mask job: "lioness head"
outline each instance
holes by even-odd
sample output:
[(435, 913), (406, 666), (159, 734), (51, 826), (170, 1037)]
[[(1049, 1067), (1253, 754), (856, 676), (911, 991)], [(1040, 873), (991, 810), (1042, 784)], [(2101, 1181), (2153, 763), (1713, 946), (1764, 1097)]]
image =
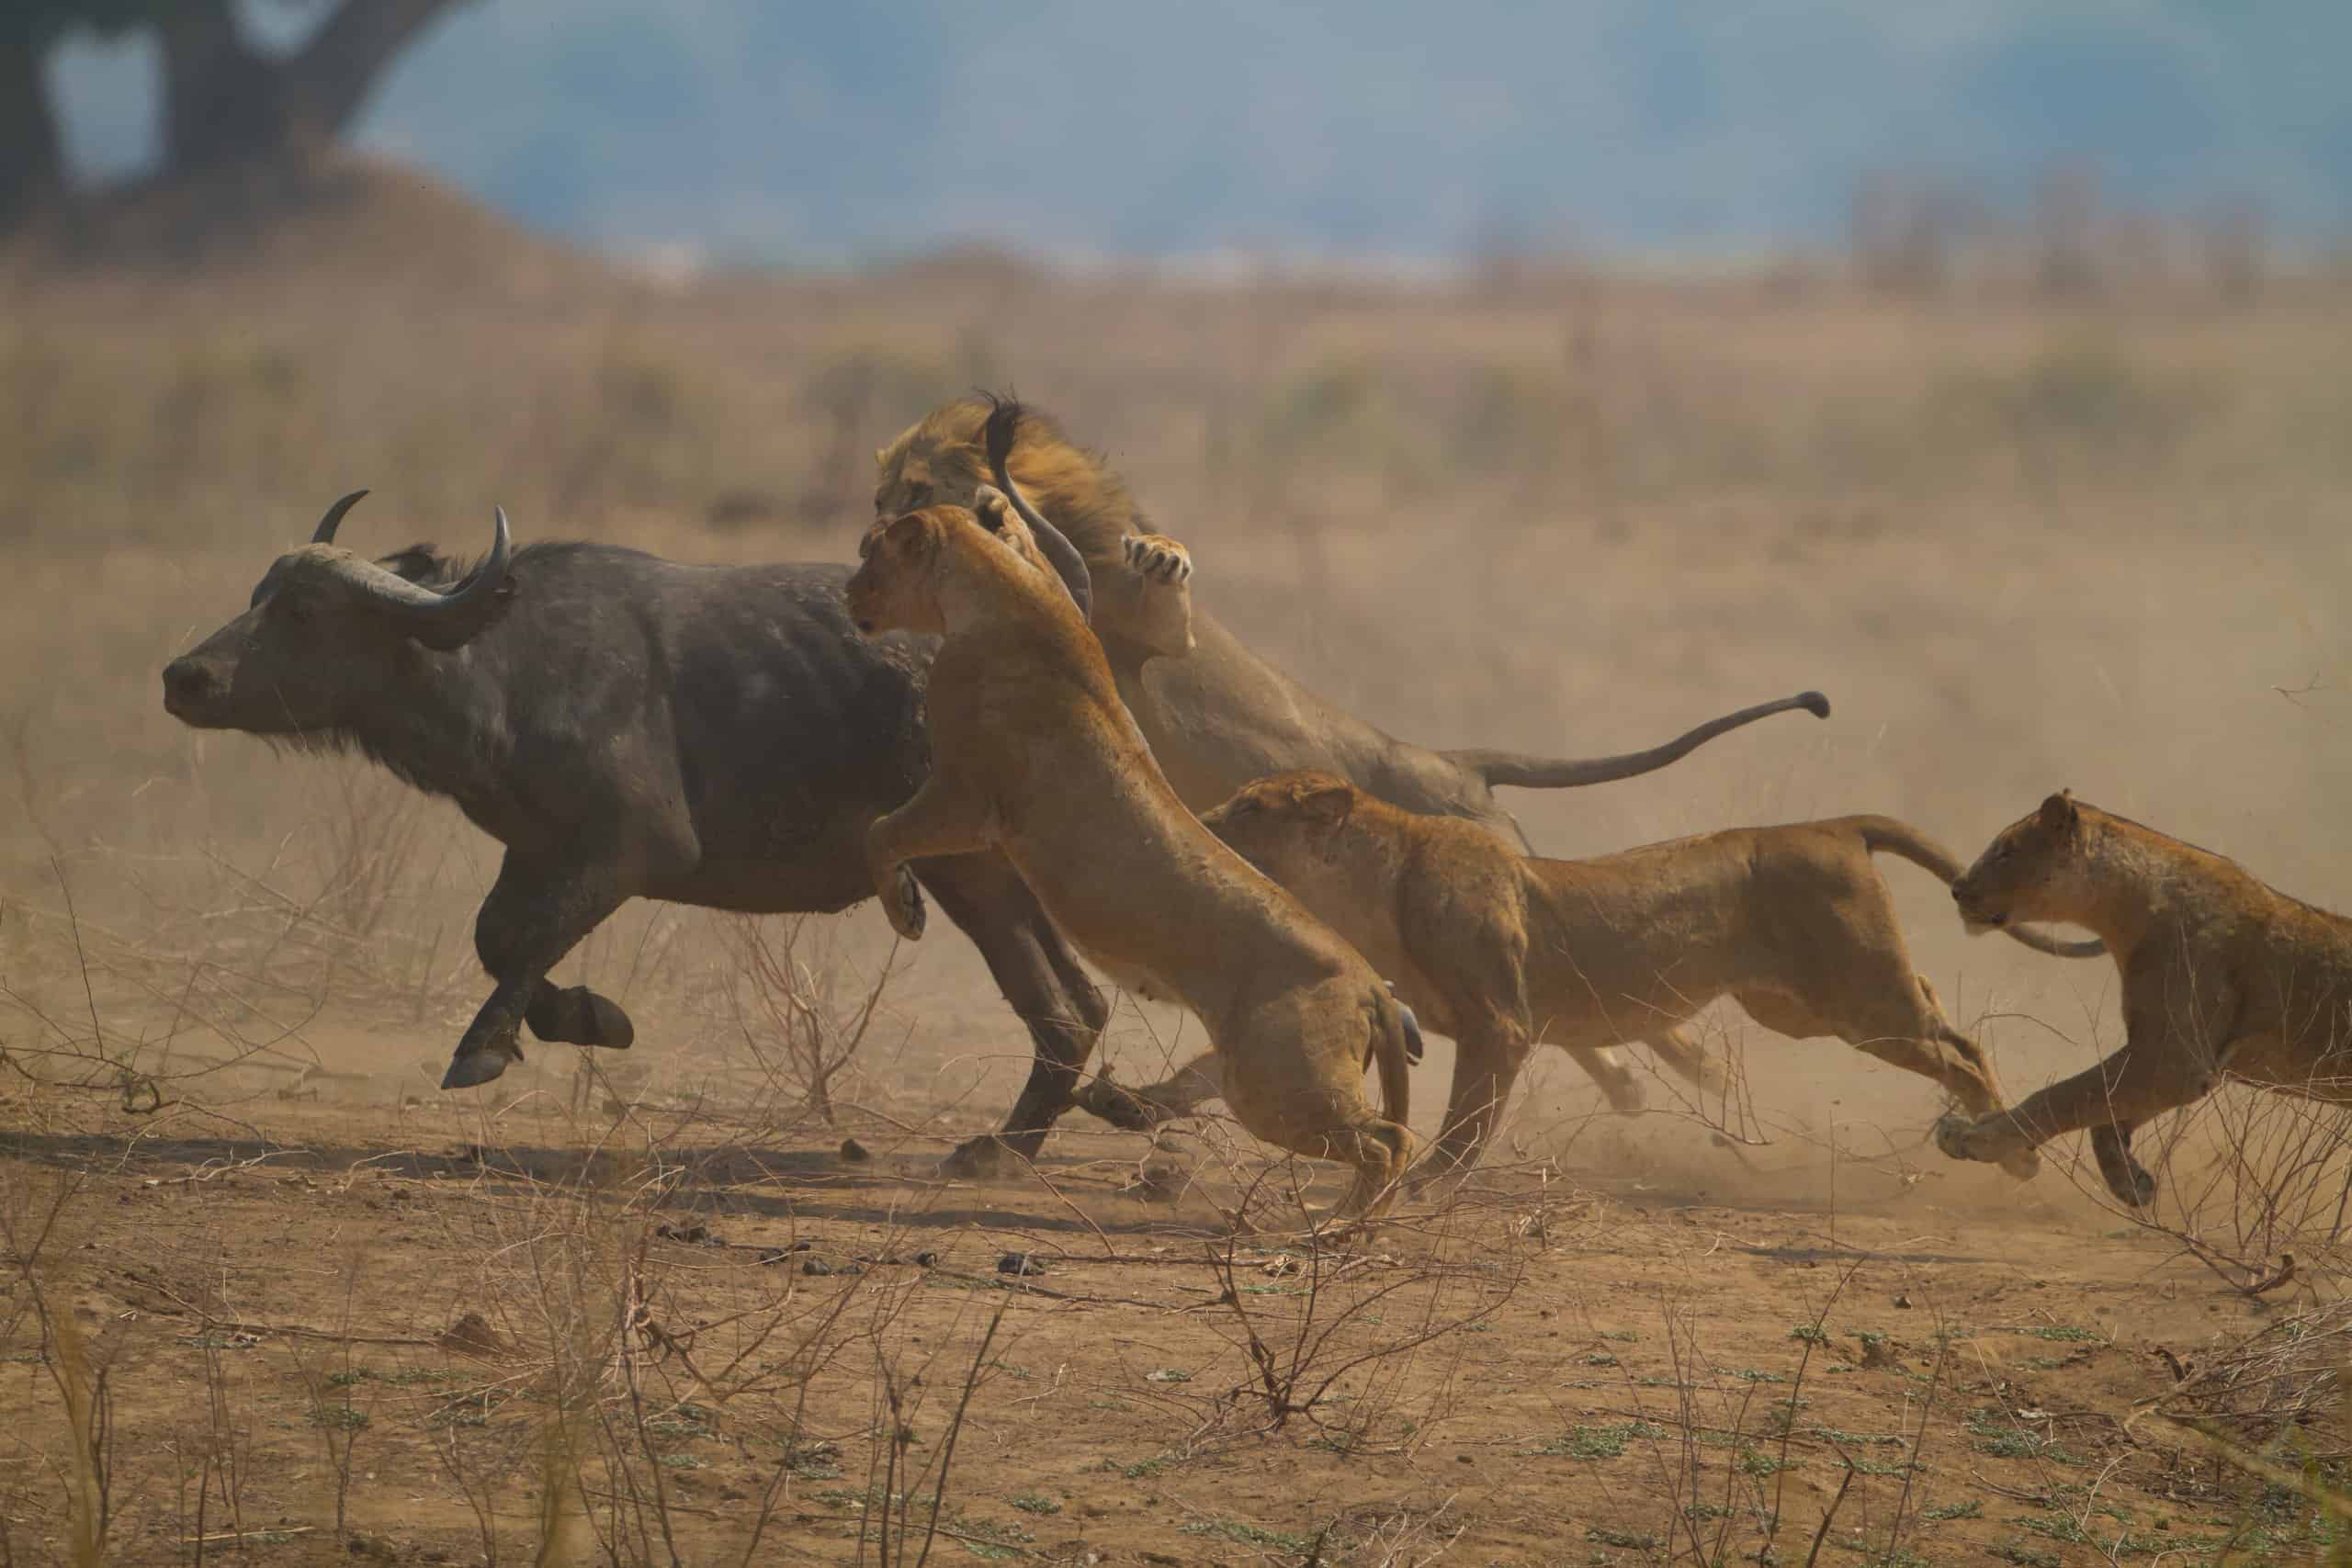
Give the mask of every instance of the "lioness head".
[(1272, 880), (1287, 886), (1312, 874), (1317, 862), (1329, 862), (1336, 837), (1354, 812), (1360, 795), (1352, 784), (1332, 774), (1313, 771), (1295, 771), (1253, 781), (1200, 818), (1218, 839)]
[(870, 526), (858, 546), (861, 564), (846, 586), (849, 614), (862, 634), (872, 636), (896, 629), (941, 635), (948, 628), (941, 592), (940, 560), (956, 529), (975, 526), (1027, 568), (1057, 581), (1030, 531), (1002, 493), (985, 484), (978, 487), (970, 508), (936, 504)]
[[(1034, 505), (1049, 516), (1090, 562), (1117, 566), (1127, 536), (1155, 531), (1117, 475), (1097, 456), (1073, 444), (1048, 412), (1018, 404), (1017, 433), (1007, 461), (1012, 477)], [(875, 516), (885, 521), (934, 504), (970, 505), (980, 486), (991, 481), (984, 437), (990, 416), (1012, 399), (972, 395), (942, 405), (876, 452)]]
[(2036, 811), (2001, 831), (1974, 863), (1952, 886), (1951, 891), (1963, 922), (1973, 934), (2017, 922), (2076, 919), (2088, 892), (2085, 883), (2086, 826), (2081, 810), (2067, 791), (2048, 797)]

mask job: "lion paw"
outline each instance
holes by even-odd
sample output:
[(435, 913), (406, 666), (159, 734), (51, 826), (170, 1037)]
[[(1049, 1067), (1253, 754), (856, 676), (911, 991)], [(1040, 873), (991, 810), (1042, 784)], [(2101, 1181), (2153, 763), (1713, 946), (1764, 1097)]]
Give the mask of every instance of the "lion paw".
[(910, 868), (903, 863), (896, 869), (893, 886), (880, 900), (893, 931), (905, 941), (919, 941), (922, 936), (926, 922), (926, 905), (918, 883)]
[(1939, 1149), (1948, 1158), (1965, 1161), (1980, 1158), (1970, 1147), (1968, 1135), (1974, 1123), (1971, 1118), (1955, 1113), (1941, 1116), (1934, 1125), (1934, 1137)]
[(1129, 568), (1149, 580), (1172, 586), (1185, 582), (1193, 573), (1193, 564), (1187, 547), (1172, 538), (1156, 535), (1128, 536), (1124, 542), (1125, 562)]

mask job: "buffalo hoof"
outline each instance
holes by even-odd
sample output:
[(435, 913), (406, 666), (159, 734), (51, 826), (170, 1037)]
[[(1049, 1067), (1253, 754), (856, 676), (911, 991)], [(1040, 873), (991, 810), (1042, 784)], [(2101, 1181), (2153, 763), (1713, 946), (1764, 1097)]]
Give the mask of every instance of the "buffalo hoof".
[(604, 1049), (628, 1050), (634, 1043), (634, 1029), (631, 1021), (620, 1007), (605, 998), (591, 992), (588, 998), (593, 1022), (594, 1037), (588, 1043)]
[(454, 1056), (439, 1086), (445, 1090), (475, 1087), (492, 1081), (503, 1075), (511, 1062), (521, 1059), (519, 1050), (499, 1051), (492, 1047), (469, 1052), (461, 1051)]
[(634, 1042), (633, 1023), (618, 1005), (583, 987), (558, 989), (543, 986), (525, 1015), (532, 1032), (542, 1041), (617, 1050), (629, 1049)]
[(910, 868), (902, 863), (896, 871), (893, 889), (880, 900), (891, 927), (899, 937), (908, 941), (919, 941), (923, 934), (927, 919), (925, 903), (918, 883)]
[(2157, 1187), (2154, 1177), (2132, 1156), (2127, 1145), (2111, 1128), (2094, 1129), (2089, 1139), (2103, 1179), (2112, 1193), (2125, 1204), (2139, 1208), (2152, 1206)]

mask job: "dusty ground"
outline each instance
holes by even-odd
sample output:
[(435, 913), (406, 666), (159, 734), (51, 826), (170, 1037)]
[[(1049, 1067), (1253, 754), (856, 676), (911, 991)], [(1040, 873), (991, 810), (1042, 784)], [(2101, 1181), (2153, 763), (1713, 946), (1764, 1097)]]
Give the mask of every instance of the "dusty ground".
[[(175, 1562), (198, 1532), (264, 1531), (247, 1550), (271, 1562), (480, 1560), (482, 1498), (507, 1556), (531, 1550), (552, 1443), (586, 1456), (586, 1531), (661, 1561), (734, 1561), (764, 1508), (763, 1562), (885, 1557), (876, 1433), (895, 1385), (919, 1498), (945, 1472), (943, 1553), (1069, 1562), (1598, 1562), (1738, 1558), (1770, 1541), (1795, 1562), (1825, 1527), (1827, 1562), (2201, 1562), (2223, 1540), (2290, 1547), (2301, 1517), (2249, 1511), (2242, 1486), (2165, 1433), (2121, 1429), (2134, 1401), (2170, 1384), (2158, 1348), (2190, 1363), (2256, 1327), (2263, 1312), (2211, 1273), (2078, 1202), (1959, 1192), (1936, 1171), (1848, 1168), (1836, 1206), (1751, 1194), (1728, 1163), (1704, 1194), (1625, 1142), (1599, 1160), (1514, 1165), (1350, 1247), (1225, 1239), (1214, 1204), (1232, 1192), (1212, 1159), (1208, 1186), (1170, 1204), (1126, 1195), (1140, 1139), (1068, 1137), (1032, 1178), (979, 1187), (929, 1179), (941, 1143), (850, 1117), (870, 1160), (846, 1163), (822, 1128), (745, 1145), (681, 1108), (576, 1121), (559, 1082), (493, 1116), (452, 1097), (395, 1106), (386, 1086), (340, 1086), (356, 1102), (279, 1102), (12, 1132), (6, 1145), (19, 1201), (78, 1176), (50, 1251), (51, 1308), (70, 1298), (107, 1367), (119, 1560)], [(20, 1551), (55, 1551), (50, 1474), (28, 1459), (5, 1471)], [(12, 1340), (10, 1381), (32, 1410), (52, 1405), (29, 1330)], [(340, 1442), (349, 1442), (348, 1536), (334, 1531)], [(1275, 1427), (1269, 1388), (1308, 1406)], [(1038, 1275), (1002, 1273), (1009, 1253), (1037, 1260)]]
[[(1193, 544), (1201, 600), (1303, 679), (1416, 740), (1596, 752), (1648, 743), (1722, 708), (1819, 685), (1833, 719), (1776, 718), (1648, 780), (1511, 803), (1542, 849), (1587, 853), (1735, 823), (1888, 810), (1969, 854), (2057, 786), (2222, 851), (2312, 902), (2352, 907), (2345, 557), (2347, 291), (2323, 279), (2226, 310), (2205, 299), (1881, 301), (1792, 274), (1767, 286), (1574, 278), (1498, 296), (1045, 280), (993, 266), (653, 290), (464, 222), (464, 245), (400, 246), (435, 209), (413, 192), (397, 220), (306, 230), (259, 259), (200, 271), (0, 268), (0, 1215), (9, 1223), (0, 1541), (21, 1562), (62, 1556), (75, 1472), (60, 1382), (76, 1321), (104, 1382), (114, 1560), (447, 1561), (508, 1560), (735, 1561), (765, 1506), (760, 1557), (913, 1562), (879, 1499), (944, 1488), (938, 1554), (1177, 1562), (2197, 1562), (2229, 1535), (2274, 1562), (2320, 1551), (2308, 1510), (2132, 1410), (2268, 1325), (2335, 1345), (2343, 1129), (2238, 1099), (2174, 1128), (2157, 1232), (2083, 1196), (2068, 1145), (2030, 1188), (1933, 1155), (1934, 1090), (1841, 1048), (1713, 1020), (1747, 1087), (1733, 1107), (1611, 1122), (1563, 1062), (1539, 1070), (1492, 1171), (1364, 1243), (1226, 1245), (1219, 1207), (1254, 1181), (1263, 1224), (1290, 1224), (1260, 1151), (1212, 1126), (1192, 1146), (1203, 1184), (1170, 1202), (1134, 1190), (1148, 1145), (1073, 1121), (1034, 1178), (943, 1188), (929, 1162), (1010, 1103), (1026, 1041), (952, 931), (901, 953), (825, 1128), (775, 1041), (784, 1014), (843, 1025), (890, 950), (871, 908), (792, 934), (806, 1015), (778, 1009), (739, 923), (633, 906), (562, 968), (628, 1000), (640, 1040), (609, 1085), (574, 1086), (574, 1052), (544, 1047), (493, 1096), (440, 1096), (437, 1066), (482, 994), (469, 925), (495, 857), (451, 812), (360, 766), (183, 730), (161, 713), (156, 670), (225, 617), (334, 495), (374, 486), (347, 537), (477, 547), (497, 500), (526, 538), (586, 535), (700, 559), (846, 558), (877, 441), (968, 385), (1010, 383), (1114, 454), (1165, 528)], [(2113, 971), (1963, 938), (1931, 878), (1885, 867), (1919, 964), (2020, 1094), (2114, 1046)], [(1123, 1009), (1109, 1049), (1131, 1077), (1190, 1046), (1182, 1019)], [(2302, 1272), (2258, 1299), (2235, 1287), (2293, 1248)], [(1442, 1043), (1416, 1080), (1425, 1129), (1451, 1067)]]

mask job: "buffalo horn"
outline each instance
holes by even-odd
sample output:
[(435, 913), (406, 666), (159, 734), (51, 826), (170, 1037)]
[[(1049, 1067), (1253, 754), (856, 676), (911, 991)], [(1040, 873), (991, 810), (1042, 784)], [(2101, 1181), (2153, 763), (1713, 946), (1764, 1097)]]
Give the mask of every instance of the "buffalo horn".
[[(464, 616), (495, 595), (505, 578), (511, 551), (509, 525), (502, 506), (494, 509), (494, 539), (492, 552), (465, 581), (447, 592), (415, 583), (371, 561), (354, 557), (336, 561), (334, 570), (378, 602), (424, 618), (444, 620)], [(337, 515), (332, 512), (322, 528), (330, 529)], [(338, 507), (356, 499), (348, 497)]]
[(342, 497), (330, 507), (316, 528), (311, 542), (314, 545), (329, 545), (334, 542), (336, 532), (343, 518), (355, 504), (369, 493), (368, 490), (361, 489)]

